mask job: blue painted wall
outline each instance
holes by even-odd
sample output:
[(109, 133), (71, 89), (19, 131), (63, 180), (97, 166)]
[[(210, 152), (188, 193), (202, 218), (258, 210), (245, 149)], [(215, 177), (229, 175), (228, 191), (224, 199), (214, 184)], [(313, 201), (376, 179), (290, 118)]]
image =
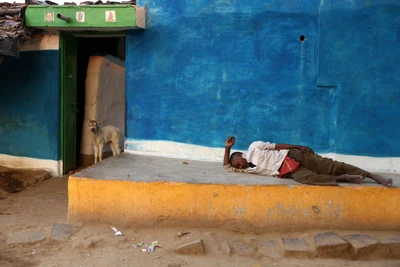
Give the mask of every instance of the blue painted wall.
[(334, 90), (336, 100), (334, 106), (336, 115), (331, 117), (332, 130), (331, 151), (347, 154), (352, 154), (374, 156), (385, 156), (389, 157), (400, 156), (400, 139), (398, 135), (400, 128), (400, 120), (398, 115), (400, 111), (400, 69), (398, 65), (400, 58), (400, 1), (356, 1), (352, 6), (350, 2), (340, 7), (334, 1), (326, 1), (326, 6), (321, 10), (320, 21), (321, 28), (320, 32), (318, 82), (320, 84), (338, 86)]
[(59, 69), (59, 51), (50, 50), (48, 51), (41, 51), (21, 52), (19, 59), (11, 57), (5, 57), (0, 67), (0, 95), (0, 153), (16, 156), (23, 156), (44, 159), (59, 160), (60, 127), (59, 120), (60, 116)]
[[(400, 74), (395, 62), (399, 62), (399, 5), (396, 0), (371, 1), (300, 1), (296, 0), (278, 1), (155, 1), (138, 1), (138, 5), (147, 7), (147, 30), (140, 32), (129, 32), (127, 38), (127, 138), (142, 140), (165, 140), (212, 147), (223, 147), (227, 135), (237, 135), (237, 149), (246, 149), (253, 140), (267, 140), (279, 143), (293, 143), (310, 145), (318, 152), (333, 152), (356, 155), (387, 156), (400, 156), (400, 144), (396, 137), (400, 124), (396, 115), (400, 110), (397, 98), (400, 91)], [(306, 41), (299, 41), (300, 35), (305, 35)]]

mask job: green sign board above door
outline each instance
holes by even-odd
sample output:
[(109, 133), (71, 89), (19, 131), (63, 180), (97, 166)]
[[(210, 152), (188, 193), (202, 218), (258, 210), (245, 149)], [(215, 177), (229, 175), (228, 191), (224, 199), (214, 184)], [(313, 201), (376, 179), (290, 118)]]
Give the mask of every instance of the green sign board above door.
[(85, 31), (90, 30), (103, 31), (108, 30), (113, 31), (133, 29), (145, 29), (145, 9), (140, 7), (129, 5), (124, 5), (101, 5), (79, 6), (66, 6), (68, 5), (57, 6), (31, 5), (27, 7), (25, 14), (25, 22), (27, 26), (42, 29), (46, 29), (77, 31)]

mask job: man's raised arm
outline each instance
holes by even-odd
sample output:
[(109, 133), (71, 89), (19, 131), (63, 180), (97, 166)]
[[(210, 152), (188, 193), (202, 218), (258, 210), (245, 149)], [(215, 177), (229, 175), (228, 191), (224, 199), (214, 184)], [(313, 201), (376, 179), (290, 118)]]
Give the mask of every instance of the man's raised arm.
[(225, 147), (225, 151), (223, 164), (224, 166), (229, 164), (229, 161), (231, 148), (234, 144), (235, 140), (235, 137), (231, 136), (226, 139)]

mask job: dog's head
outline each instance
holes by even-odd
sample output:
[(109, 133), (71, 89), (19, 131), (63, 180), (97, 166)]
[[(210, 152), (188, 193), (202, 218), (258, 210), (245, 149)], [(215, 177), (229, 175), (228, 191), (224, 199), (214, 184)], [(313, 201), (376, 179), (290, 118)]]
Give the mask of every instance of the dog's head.
[(94, 120), (88, 120), (89, 127), (91, 132), (93, 133), (97, 133), (98, 127), (99, 122), (98, 122)]

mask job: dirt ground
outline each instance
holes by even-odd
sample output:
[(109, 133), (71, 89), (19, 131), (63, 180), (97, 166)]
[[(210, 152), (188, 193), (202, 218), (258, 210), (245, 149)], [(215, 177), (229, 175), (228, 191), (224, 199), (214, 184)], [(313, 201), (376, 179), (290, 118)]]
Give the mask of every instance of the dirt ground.
[[(305, 239), (312, 238), (314, 232), (298, 233), (270, 233), (256, 234), (249, 232), (241, 232), (223, 229), (214, 229), (149, 228), (137, 229), (115, 225), (124, 235), (116, 237), (110, 225), (98, 224), (77, 224), (81, 228), (67, 241), (54, 241), (51, 237), (51, 229), (55, 223), (66, 223), (68, 199), (67, 192), (68, 176), (47, 179), (36, 183), (32, 182), (21, 192), (21, 184), (15, 183), (16, 193), (6, 194), (0, 201), (0, 266), (4, 267), (15, 266), (77, 266), (158, 266), (173, 267), (196, 266), (244, 266), (248, 267), (263, 266), (278, 266), (285, 267), (312, 266), (330, 267), (343, 266), (400, 267), (400, 260), (388, 259), (374, 259), (357, 261), (338, 259), (323, 259), (285, 258), (277, 254), (272, 253), (266, 256), (254, 245), (267, 240), (278, 240), (283, 236), (297, 235)], [(39, 230), (45, 232), (47, 236), (45, 240), (32, 244), (10, 244), (9, 238), (22, 230)], [(203, 240), (205, 255), (183, 255), (175, 253), (175, 248), (179, 245), (199, 238)], [(153, 253), (145, 253), (132, 245), (142, 241), (149, 244), (154, 241), (158, 241), (161, 247), (156, 247)], [(223, 241), (236, 245), (236, 249), (227, 254), (221, 245)], [(2, 190), (10, 184), (9, 180), (4, 174), (2, 178)], [(186, 235), (178, 236), (178, 232), (190, 232)], [(7, 185), (3, 181), (8, 181)]]
[(30, 186), (35, 186), (35, 184), (39, 182), (50, 178), (52, 176), (49, 172), (42, 170), (13, 169), (2, 166), (0, 166), (0, 199), (5, 199), (11, 193), (16, 193), (21, 191)]

